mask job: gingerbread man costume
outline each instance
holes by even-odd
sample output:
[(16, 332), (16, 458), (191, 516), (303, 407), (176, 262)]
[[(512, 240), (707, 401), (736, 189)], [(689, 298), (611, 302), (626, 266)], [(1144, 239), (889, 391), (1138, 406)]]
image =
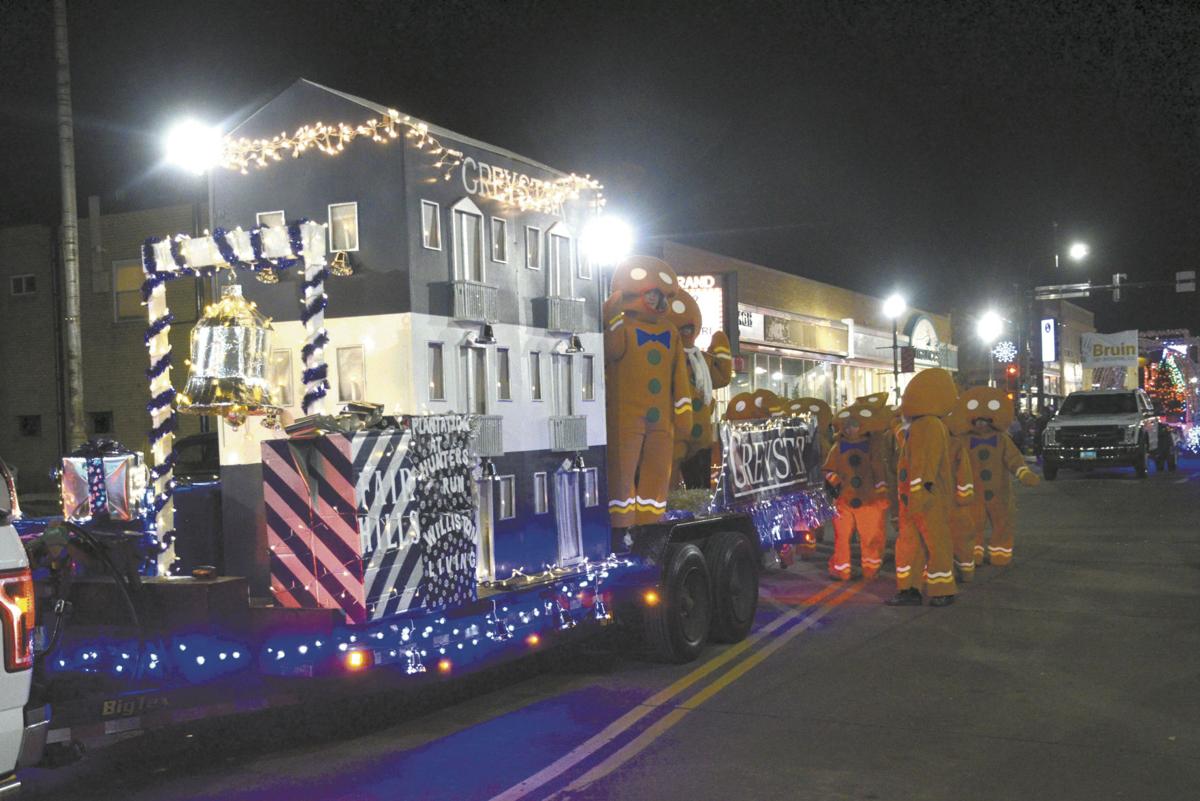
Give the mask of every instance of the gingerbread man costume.
[(872, 456), (872, 440), (888, 437), (888, 418), (878, 409), (856, 403), (840, 411), (834, 419), (838, 434), (824, 464), (826, 482), (836, 495), (836, 515), (833, 521), (835, 546), (827, 567), (832, 578), (847, 581), (851, 574), (851, 539), (857, 530), (860, 544), (863, 579), (875, 578), (881, 566), (884, 548), (887, 504), (885, 478), (877, 472), (881, 466)]
[(677, 486), (681, 477), (680, 469), (682, 464), (712, 447), (714, 438), (713, 424), (714, 402), (713, 391), (727, 386), (732, 378), (732, 357), (729, 339), (723, 331), (715, 331), (707, 351), (701, 351), (695, 344), (701, 328), (701, 313), (698, 304), (686, 291), (678, 288), (676, 297), (671, 301), (668, 317), (679, 333), (686, 358), (693, 413), (692, 427), (684, 436), (676, 438), (674, 448), (674, 467), (670, 486)]
[(609, 468), (610, 516), (614, 530), (656, 522), (665, 513), (675, 437), (686, 435), (692, 428), (692, 399), (683, 345), (674, 326), (667, 319), (669, 304), (678, 292), (677, 278), (671, 266), (658, 259), (636, 255), (617, 267), (612, 280), (613, 293), (604, 304)]

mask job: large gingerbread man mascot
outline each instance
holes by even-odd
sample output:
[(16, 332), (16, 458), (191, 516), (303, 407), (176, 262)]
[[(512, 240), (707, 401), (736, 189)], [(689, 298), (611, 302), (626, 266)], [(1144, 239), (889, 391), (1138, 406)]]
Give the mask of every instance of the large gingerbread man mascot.
[(965, 392), (959, 406), (965, 418), (971, 425), (970, 433), (965, 435), (971, 465), (975, 479), (975, 493), (981, 497), (985, 514), (976, 517), (973, 541), (974, 563), (982, 563), (984, 552), (984, 531), (986, 522), (991, 524), (991, 537), (986, 550), (988, 562), (997, 566), (1007, 566), (1012, 559), (1015, 521), (1015, 497), (1012, 476), (1028, 487), (1040, 483), (1040, 477), (1027, 467), (1023, 457), (1007, 433), (1014, 416), (1013, 405), (1002, 390), (986, 387), (973, 387)]
[(942, 419), (952, 411), (958, 394), (952, 376), (943, 368), (931, 368), (915, 374), (902, 395), (901, 412), (907, 420), (898, 457), (899, 532), (895, 547), (897, 594), (885, 602), (893, 606), (922, 605), (922, 584), (932, 606), (945, 606), (953, 603), (956, 587), (953, 569), (951, 532), (948, 518), (950, 505), (955, 490), (948, 451), (948, 432)]
[(677, 331), (668, 318), (669, 304), (678, 292), (677, 277), (671, 266), (658, 259), (635, 255), (616, 268), (612, 281), (613, 293), (604, 303), (607, 412), (609, 463), (610, 518), (614, 530), (656, 522), (665, 513), (675, 438), (688, 434), (692, 427), (692, 398), (683, 344)]
[(955, 495), (949, 517), (951, 529), (954, 562), (958, 580), (964, 584), (973, 579), (977, 561), (974, 546), (975, 533), (983, 523), (985, 513), (982, 494), (975, 492), (974, 474), (968, 450), (968, 441), (971, 425), (965, 406), (968, 398), (965, 394), (959, 397), (953, 412), (944, 419), (950, 436), (948, 451), (955, 482)]
[(695, 344), (701, 328), (701, 311), (695, 300), (684, 289), (678, 289), (675, 298), (670, 301), (668, 317), (679, 333), (685, 354), (692, 402), (693, 419), (690, 431), (675, 440), (674, 453), (674, 466), (670, 486), (677, 486), (682, 477), (690, 488), (707, 488), (710, 484), (709, 464), (711, 460), (710, 450), (714, 441), (713, 416), (715, 408), (713, 392), (728, 385), (732, 377), (732, 357), (729, 339), (723, 331), (716, 331), (707, 350), (701, 351)]
[(834, 549), (828, 564), (829, 575), (836, 580), (848, 580), (851, 575), (851, 540), (856, 530), (859, 537), (863, 579), (873, 579), (881, 567), (886, 536), (887, 486), (883, 476), (879, 475), (880, 464), (872, 456), (872, 440), (888, 437), (888, 417), (879, 409), (857, 403), (838, 412), (834, 420), (837, 436), (824, 464), (825, 478), (836, 497), (836, 515), (833, 521), (834, 535)]

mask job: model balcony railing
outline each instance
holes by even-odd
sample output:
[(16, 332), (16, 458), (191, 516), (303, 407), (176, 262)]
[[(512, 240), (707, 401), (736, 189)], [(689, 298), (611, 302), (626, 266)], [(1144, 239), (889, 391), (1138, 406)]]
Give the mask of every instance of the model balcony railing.
[(473, 418), (472, 423), (471, 450), (473, 455), (482, 458), (491, 458), (504, 456), (502, 417), (497, 415), (478, 415)]
[(496, 287), (466, 280), (456, 280), (452, 282), (453, 292), (453, 310), (452, 315), (455, 319), (479, 322), (496, 322), (498, 301), (497, 300), (498, 291)]
[(587, 420), (585, 416), (573, 415), (571, 416), (555, 416), (550, 418), (550, 450), (556, 452), (574, 452), (587, 450)]
[(547, 297), (547, 331), (562, 333), (577, 333), (583, 330), (584, 312), (584, 299), (580, 298), (560, 297)]

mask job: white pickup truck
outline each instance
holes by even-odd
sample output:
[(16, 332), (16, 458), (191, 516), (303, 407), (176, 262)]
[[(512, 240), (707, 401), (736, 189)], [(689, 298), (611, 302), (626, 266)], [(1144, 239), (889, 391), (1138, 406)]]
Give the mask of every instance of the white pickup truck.
[(1147, 475), (1149, 458), (1153, 458), (1158, 469), (1175, 470), (1175, 445), (1171, 431), (1161, 424), (1150, 397), (1141, 389), (1121, 389), (1117, 390), (1095, 390), (1074, 392), (1066, 398), (1060, 410), (1048, 424), (1043, 435), (1043, 475), (1048, 480), (1054, 480), (1060, 468), (1088, 469), (1102, 465), (1124, 465), (1133, 467), (1137, 476), (1142, 479)]
[(33, 667), (34, 588), (26, 553), (12, 520), (20, 514), (13, 477), (5, 465), (0, 461), (0, 626), (3, 630), (4, 669), (0, 674), (0, 800), (17, 797), (21, 785), (15, 773), (23, 754), (37, 755), (41, 749), (37, 738), (44, 737), (46, 723), (44, 715), (29, 723), (25, 708), (29, 698)]

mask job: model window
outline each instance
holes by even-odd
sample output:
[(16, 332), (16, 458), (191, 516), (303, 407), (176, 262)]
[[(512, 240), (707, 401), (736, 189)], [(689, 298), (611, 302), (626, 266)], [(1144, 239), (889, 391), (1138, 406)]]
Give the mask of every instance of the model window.
[(499, 400), (506, 401), (511, 401), (510, 362), (510, 356), (508, 348), (500, 348), (496, 350), (497, 356), (497, 396)]
[(361, 401), (365, 399), (365, 362), (364, 349), (361, 345), (336, 349), (338, 392), (340, 402)]
[(356, 201), (345, 203), (333, 204), (328, 207), (328, 214), (330, 245), (330, 251), (357, 251), (359, 247), (358, 220), (358, 210)]
[(570, 297), (573, 293), (571, 258), (571, 239), (563, 235), (551, 232), (547, 237), (548, 243), (550, 294), (554, 297)]
[(526, 267), (530, 269), (541, 270), (541, 229), (531, 226), (526, 226), (525, 231), (526, 259)]
[(289, 407), (293, 405), (292, 356), (290, 349), (273, 349), (270, 354), (267, 367), (267, 380), (270, 387), (273, 401), (281, 407)]
[(574, 415), (574, 387), (573, 360), (572, 356), (564, 354), (552, 354), (553, 382), (555, 413), (561, 416), (569, 416)]
[(116, 320), (146, 320), (147, 313), (142, 304), (141, 288), (144, 278), (141, 261), (137, 259), (128, 259), (113, 262), (113, 273), (114, 311)]
[(437, 250), (442, 250), (441, 240), (440, 207), (436, 202), (421, 200), (422, 236), (423, 246), (428, 249)]
[(282, 227), (286, 225), (286, 216), (283, 210), (260, 212), (256, 214), (256, 222), (259, 227)]
[(443, 345), (439, 342), (430, 342), (428, 346), (429, 390), (429, 400), (434, 401), (445, 401), (444, 373), (444, 362)]
[(536, 472), (533, 477), (534, 499), (534, 514), (544, 514), (548, 512), (548, 487), (547, 474), (544, 472)]
[(486, 364), (487, 350), (480, 347), (465, 346), (460, 349), (461, 357), (461, 374), (465, 391), (465, 412), (471, 414), (487, 415), (488, 411), (487, 404), (487, 377)]
[(508, 259), (507, 244), (507, 220), (502, 218), (492, 217), (490, 221), (491, 249), (491, 259), (496, 262), (503, 263), (507, 263)]
[(577, 259), (577, 274), (580, 279), (592, 279), (592, 267), (590, 259), (584, 253), (580, 252)]
[(499, 491), (498, 518), (502, 520), (513, 519), (516, 515), (515, 484), (515, 476), (509, 475), (497, 477), (497, 482)]
[(454, 254), (456, 278), (482, 283), (484, 279), (482, 216), (466, 210), (455, 208), (453, 212)]
[(587, 507), (593, 507), (599, 505), (599, 496), (598, 475), (597, 468), (585, 468), (583, 472), (584, 482), (584, 505)]
[(36, 293), (36, 277), (31, 274), (12, 276), (10, 286), (12, 295), (16, 296), (25, 295), (32, 295)]
[(582, 355), (582, 399), (585, 401), (595, 401), (594, 356), (590, 355)]
[(543, 400), (542, 391), (540, 352), (530, 352), (530, 383), (531, 399), (535, 401), (539, 401)]

